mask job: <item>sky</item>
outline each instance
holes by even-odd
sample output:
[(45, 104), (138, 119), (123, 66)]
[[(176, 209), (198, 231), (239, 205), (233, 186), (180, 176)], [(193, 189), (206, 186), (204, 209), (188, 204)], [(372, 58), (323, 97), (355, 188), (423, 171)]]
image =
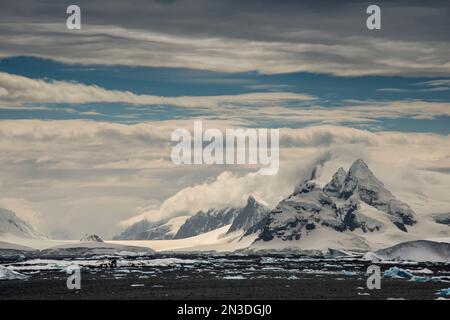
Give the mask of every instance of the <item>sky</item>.
[[(357, 158), (363, 158), (388, 186), (418, 211), (450, 211), (447, 201), (450, 184), (450, 5), (445, 1), (384, 1), (376, 3), (381, 7), (382, 30), (368, 30), (366, 9), (370, 1), (218, 1), (214, 0), (102, 2), (76, 1), (81, 9), (81, 30), (67, 30), (66, 23), (68, 1), (24, 1), (2, 4), (0, 19), (0, 206), (10, 209), (52, 237), (78, 238), (85, 233), (97, 233), (107, 238), (119, 233), (125, 225), (143, 218), (157, 220), (215, 207), (243, 204), (249, 193), (258, 193), (273, 206), (290, 192), (320, 162), (325, 180), (339, 165), (347, 166)], [(192, 129), (193, 121), (201, 119), (210, 128), (281, 128), (280, 174), (273, 177), (257, 176), (254, 168), (247, 166), (174, 166), (170, 160), (170, 133), (177, 128)]]

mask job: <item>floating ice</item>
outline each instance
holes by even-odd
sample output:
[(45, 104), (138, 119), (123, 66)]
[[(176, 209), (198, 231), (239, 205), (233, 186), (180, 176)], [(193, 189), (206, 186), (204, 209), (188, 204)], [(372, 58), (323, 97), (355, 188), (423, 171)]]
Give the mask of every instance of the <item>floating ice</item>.
[(413, 275), (409, 272), (403, 269), (396, 267), (391, 267), (391, 268), (385, 271), (384, 273), (384, 277), (387, 278), (398, 278), (409, 279), (413, 278)]
[(232, 280), (241, 280), (246, 279), (245, 277), (240, 275), (235, 275), (237, 276), (224, 276), (223, 279)]
[(0, 266), (0, 280), (20, 280), (28, 278), (28, 276), (12, 270), (6, 267)]
[(146, 285), (142, 284), (132, 284), (129, 286), (134, 287), (143, 287)]
[(439, 296), (443, 296), (445, 297), (450, 296), (450, 288), (445, 288), (447, 289), (442, 289), (437, 292), (437, 294), (441, 295)]

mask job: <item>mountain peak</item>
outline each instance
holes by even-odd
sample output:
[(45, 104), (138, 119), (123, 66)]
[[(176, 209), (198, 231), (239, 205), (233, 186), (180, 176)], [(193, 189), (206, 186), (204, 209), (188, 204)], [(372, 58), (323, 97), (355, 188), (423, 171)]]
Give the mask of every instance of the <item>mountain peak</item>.
[(0, 236), (4, 234), (11, 234), (15, 236), (27, 238), (46, 238), (46, 236), (37, 230), (30, 224), (16, 215), (14, 212), (6, 209), (0, 208)]
[(401, 224), (412, 225), (417, 221), (414, 218), (414, 211), (406, 204), (396, 199), (395, 197), (372, 172), (364, 161), (358, 158), (352, 165), (349, 171), (341, 189), (338, 195), (341, 198), (348, 199), (356, 195), (361, 200), (365, 203), (389, 214), (398, 227), (402, 230), (406, 230), (406, 228)]
[(324, 189), (327, 193), (334, 194), (338, 194), (342, 188), (342, 187), (347, 176), (347, 173), (341, 166), (335, 173), (333, 176), (331, 181), (326, 185), (325, 185)]
[(341, 167), (339, 167), (339, 168), (335, 174), (336, 175), (344, 176), (348, 173)]
[(258, 204), (264, 206), (268, 206), (268, 204), (260, 197), (254, 194), (250, 194), (247, 200), (247, 206), (254, 206)]
[(367, 164), (361, 159), (357, 159), (352, 165), (349, 170), (349, 173), (353, 173), (361, 170), (366, 171), (370, 171), (370, 170)]
[(253, 232), (258, 230), (257, 224), (261, 223), (261, 221), (267, 217), (269, 211), (267, 203), (254, 194), (250, 194), (247, 201), (247, 205), (243, 208), (239, 210), (239, 214), (235, 218), (232, 223), (227, 233), (231, 233), (239, 230), (243, 230), (248, 232), (251, 228)]
[(190, 217), (181, 226), (173, 238), (178, 239), (186, 238), (194, 236), (211, 231), (232, 223), (236, 216), (241, 212), (239, 208), (226, 207), (221, 209), (210, 209), (205, 212), (201, 211)]
[(90, 234), (92, 235), (85, 234), (85, 236), (80, 239), (80, 242), (103, 242), (103, 241), (99, 236), (95, 234)]
[(382, 192), (391, 194), (385, 188), (383, 183), (377, 178), (362, 159), (359, 159), (354, 162), (350, 168), (341, 190), (341, 195), (347, 198), (351, 195), (358, 190), (368, 190), (372, 193), (378, 193)]
[[(293, 240), (299, 240), (308, 236), (319, 228), (327, 230), (339, 238), (341, 232), (351, 232), (358, 229), (364, 233), (371, 232), (383, 232), (388, 226), (381, 220), (377, 220), (377, 214), (371, 207), (385, 213), (393, 224), (402, 232), (408, 232), (407, 226), (411, 226), (416, 223), (413, 210), (405, 203), (396, 198), (371, 171), (363, 160), (357, 159), (347, 173), (342, 167), (336, 171), (329, 183), (322, 188), (312, 181), (305, 182), (297, 186), (293, 194), (279, 203), (270, 213), (257, 241), (270, 241), (276, 238), (282, 241)], [(363, 247), (368, 243), (358, 243)]]
[(349, 175), (354, 175), (358, 173), (359, 172), (366, 172), (371, 174), (372, 176), (373, 174), (371, 170), (370, 172), (369, 166), (361, 159), (359, 159), (354, 162), (348, 171)]

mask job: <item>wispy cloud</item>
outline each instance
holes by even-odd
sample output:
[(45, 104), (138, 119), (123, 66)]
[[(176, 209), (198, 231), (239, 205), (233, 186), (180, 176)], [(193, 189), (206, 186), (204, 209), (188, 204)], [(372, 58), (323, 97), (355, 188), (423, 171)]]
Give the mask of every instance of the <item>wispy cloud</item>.
[[(344, 101), (340, 106), (322, 106), (319, 98), (306, 94), (287, 92), (260, 92), (231, 95), (167, 97), (143, 94), (139, 95), (128, 91), (110, 90), (94, 85), (88, 85), (65, 81), (54, 81), (38, 79), (34, 79), (7, 73), (0, 73), (0, 108), (31, 109), (74, 113), (78, 115), (91, 116), (97, 116), (101, 113), (96, 110), (79, 110), (74, 107), (79, 104), (94, 103), (119, 103), (136, 105), (135, 117), (139, 117), (139, 111), (143, 111), (146, 106), (170, 106), (197, 111), (191, 116), (184, 114), (185, 118), (201, 116), (206, 119), (219, 119), (231, 121), (249, 126), (257, 126), (262, 123), (279, 123), (287, 126), (302, 123), (330, 124), (349, 123), (371, 123), (387, 119), (407, 118), (412, 119), (434, 119), (441, 116), (450, 116), (450, 104), (446, 102), (433, 102), (418, 100), (368, 101)], [(70, 106), (63, 108), (45, 107), (53, 102)], [(123, 112), (120, 116), (129, 117), (134, 115)], [(173, 113), (172, 117), (177, 119), (177, 114)]]
[(420, 92), (433, 92), (450, 91), (450, 79), (436, 79), (438, 80), (433, 80), (411, 84), (416, 88), (382, 88), (376, 90), (378, 91), (396, 93)]
[(309, 30), (309, 32), (294, 32), (251, 39), (242, 38), (225, 35), (174, 34), (109, 25), (83, 25), (83, 29), (76, 34), (55, 23), (30, 23), (12, 24), (2, 23), (0, 27), (0, 32), (9, 35), (0, 39), (0, 56), (32, 55), (70, 63), (144, 66), (163, 67), (174, 67), (227, 72), (239, 72), (256, 71), (268, 74), (298, 72), (329, 73), (342, 76), (377, 75), (450, 75), (450, 66), (447, 59), (450, 45), (444, 42), (434, 43), (435, 48), (430, 51), (430, 44), (412, 40), (384, 39), (383, 41), (362, 35), (351, 36), (346, 42), (337, 40), (332, 30)]
[(12, 74), (0, 72), (0, 99), (14, 102), (33, 103), (55, 103), (78, 104), (102, 102), (109, 103), (121, 103), (139, 105), (170, 105), (179, 107), (196, 108), (211, 108), (233, 104), (236, 105), (264, 105), (284, 101), (308, 101), (316, 99), (312, 95), (285, 92), (263, 92), (234, 95), (204, 96), (165, 97), (150, 95), (141, 95), (135, 94), (129, 91), (111, 90), (105, 89), (98, 86), (64, 81), (51, 81), (39, 79), (38, 80)]

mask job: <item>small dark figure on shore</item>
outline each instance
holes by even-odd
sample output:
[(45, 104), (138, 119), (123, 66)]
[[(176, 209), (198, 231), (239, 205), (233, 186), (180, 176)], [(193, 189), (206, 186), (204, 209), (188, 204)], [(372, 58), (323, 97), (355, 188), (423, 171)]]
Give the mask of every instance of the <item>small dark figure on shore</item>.
[(109, 262), (109, 267), (112, 268), (117, 268), (117, 261), (116, 259), (112, 259), (110, 263)]

